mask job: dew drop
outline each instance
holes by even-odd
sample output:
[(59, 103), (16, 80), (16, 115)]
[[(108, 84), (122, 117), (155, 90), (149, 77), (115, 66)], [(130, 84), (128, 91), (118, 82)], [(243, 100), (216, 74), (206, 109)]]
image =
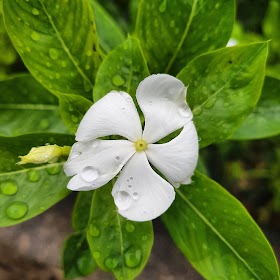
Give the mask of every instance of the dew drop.
[(18, 190), (18, 186), (17, 186), (16, 182), (15, 182), (11, 180), (7, 180), (9, 181), (1, 182), (0, 187), (1, 193), (5, 195), (12, 195), (16, 194)]
[(230, 106), (231, 105), (227, 102), (226, 102), (222, 105), (226, 108)]
[(114, 197), (114, 199), (115, 203), (119, 210), (123, 211), (128, 209), (130, 206), (132, 202), (132, 198), (131, 198), (130, 194), (125, 191), (118, 191)]
[[(131, 189), (132, 187), (132, 185), (128, 185), (128, 188)], [(128, 180), (127, 180), (128, 182), (130, 181)]]
[(71, 119), (73, 122), (74, 123), (78, 123), (79, 119), (77, 116), (73, 115), (72, 114)]
[(133, 177), (130, 177), (130, 180), (133, 180)]
[(6, 215), (11, 219), (15, 220), (23, 218), (27, 213), (28, 211), (28, 207), (26, 203), (19, 201), (14, 201), (16, 202), (12, 202), (6, 209)]
[(82, 276), (85, 276), (89, 274), (93, 271), (96, 266), (96, 264), (92, 257), (91, 252), (88, 250), (83, 252), (79, 255), (77, 262), (77, 266), (78, 270)]
[(98, 178), (98, 172), (95, 168), (91, 166), (88, 166), (84, 168), (81, 173), (81, 178), (86, 182), (90, 182), (88, 183), (92, 182)]
[(212, 97), (205, 103), (204, 107), (208, 109), (212, 108), (214, 105), (216, 101), (216, 97)]
[(38, 10), (35, 8), (32, 9), (32, 14), (35, 15), (39, 15), (40, 14), (39, 10)]
[(39, 41), (40, 39), (40, 34), (34, 31), (31, 33), (31, 39), (35, 41)]
[(125, 82), (124, 78), (119, 75), (115, 75), (112, 79), (112, 83), (116, 86), (122, 86)]
[(119, 161), (120, 159), (119, 155), (118, 157), (117, 155), (115, 158), (116, 161)]
[(132, 195), (135, 200), (137, 200), (139, 197), (139, 193), (138, 192), (134, 192)]
[(133, 100), (131, 99), (133, 98), (130, 97), (126, 98), (127, 103), (128, 102), (131, 102)]
[(35, 182), (39, 181), (41, 177), (40, 173), (36, 170), (29, 170), (27, 174), (28, 179), (32, 182)]
[(122, 111), (125, 111), (125, 107), (122, 107)]
[(50, 125), (50, 123), (48, 119), (42, 119), (39, 124), (39, 127), (42, 129), (47, 129)]
[(126, 222), (125, 227), (126, 230), (131, 233), (135, 231), (135, 227), (132, 222)]
[(148, 237), (147, 235), (143, 235), (142, 238), (143, 241), (145, 241), (149, 238)]
[(62, 67), (66, 67), (67, 65), (66, 61), (61, 61), (61, 63)]
[(102, 254), (98, 251), (95, 251), (92, 253), (94, 258), (97, 259), (99, 259), (101, 255)]
[(196, 116), (200, 115), (202, 113), (202, 109), (201, 106), (198, 106), (193, 109), (193, 114)]
[(124, 257), (124, 261), (126, 266), (130, 268), (134, 268), (139, 266), (141, 262), (142, 258), (142, 253), (141, 249), (137, 246), (132, 246), (125, 252)]
[(117, 258), (113, 258), (109, 257), (105, 259), (104, 265), (110, 270), (115, 269), (118, 264), (118, 260)]
[(59, 173), (60, 171), (60, 166), (59, 165), (55, 165), (57, 166), (50, 167), (46, 169), (47, 173), (51, 175), (55, 175)]
[(94, 237), (98, 237), (100, 235), (100, 231), (95, 225), (91, 224), (90, 225), (88, 231), (90, 235)]
[(50, 48), (49, 50), (49, 54), (50, 58), (54, 60), (58, 59), (59, 54), (57, 50), (53, 48)]

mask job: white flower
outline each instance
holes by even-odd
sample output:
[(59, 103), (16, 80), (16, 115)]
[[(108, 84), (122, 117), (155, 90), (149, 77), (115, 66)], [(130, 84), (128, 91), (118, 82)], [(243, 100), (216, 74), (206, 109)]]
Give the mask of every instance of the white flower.
[[(69, 176), (75, 175), (68, 183), (69, 190), (84, 191), (96, 189), (104, 185), (120, 173), (113, 187), (112, 194), (119, 213), (125, 218), (136, 221), (145, 221), (153, 219), (159, 216), (169, 208), (175, 197), (175, 188), (181, 184), (189, 184), (197, 162), (198, 154), (198, 140), (196, 130), (192, 121), (192, 113), (186, 102), (186, 88), (182, 82), (171, 76), (163, 74), (149, 76), (139, 84), (136, 94), (136, 98), (145, 118), (145, 124), (143, 132), (138, 112), (130, 95), (124, 92), (113, 91), (109, 93), (93, 105), (88, 111), (81, 122), (76, 135), (77, 142), (73, 146), (68, 160), (64, 166), (65, 173)], [(183, 128), (179, 135), (169, 142), (162, 144), (153, 144), (180, 128)], [(97, 138), (111, 135), (119, 135), (129, 140), (101, 140)], [(166, 181), (150, 166), (149, 161), (161, 174), (165, 175)]]

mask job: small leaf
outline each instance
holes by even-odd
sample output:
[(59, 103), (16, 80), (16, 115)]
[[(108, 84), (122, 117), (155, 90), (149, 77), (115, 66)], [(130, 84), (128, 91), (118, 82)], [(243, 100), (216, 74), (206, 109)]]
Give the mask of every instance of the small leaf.
[(118, 214), (111, 194), (111, 189), (110, 184), (94, 191), (94, 195), (92, 204), (90, 222), (88, 226), (87, 233), (88, 241), (93, 255), (99, 267), (106, 271), (112, 272), (117, 280), (132, 280), (141, 272), (148, 260), (151, 250), (153, 242), (153, 230), (151, 221), (149, 222), (134, 222), (126, 220)]
[(97, 34), (98, 34), (99, 42), (101, 49), (106, 53), (110, 52), (112, 50), (122, 43), (125, 39), (124, 33), (122, 31), (118, 25), (109, 13), (95, 0), (90, 0), (90, 3), (92, 7), (96, 24)]
[(254, 110), (242, 124), (232, 137), (232, 139), (243, 140), (259, 139), (274, 136), (280, 134), (280, 80), (267, 76), (265, 79), (264, 85), (262, 90), (262, 94), (258, 103)]
[(136, 35), (140, 40), (149, 68), (152, 73), (167, 73), (176, 74), (189, 62), (195, 57), (205, 52), (225, 46), (231, 35), (234, 19), (235, 9), (233, 0), (223, 1), (225, 0), (211, 1), (201, 0), (185, 1), (163, 0), (151, 0), (149, 1), (141, 1), (138, 11), (138, 15), (136, 27)]
[(194, 116), (194, 122), (201, 140), (200, 147), (206, 146), (212, 143), (226, 139), (237, 129), (254, 108), (260, 95), (264, 77), (264, 72), (267, 53), (267, 43), (257, 43), (245, 46), (227, 48), (203, 55), (195, 59), (184, 68), (177, 76), (188, 88), (187, 101), (193, 112)]
[(72, 214), (72, 224), (73, 228), (77, 231), (85, 230), (87, 227), (90, 216), (90, 211), (92, 202), (93, 192), (94, 191), (90, 191), (82, 192), (84, 191), (80, 192), (79, 192), (76, 200), (74, 208)]
[(21, 75), (4, 81), (0, 81), (0, 107), (1, 111), (0, 118), (0, 135), (7, 136), (14, 136), (31, 133), (47, 132), (58, 133), (67, 133), (68, 131), (62, 122), (59, 114), (57, 98), (52, 95), (43, 87), (30, 75)]
[(271, 247), (261, 231), (241, 204), (224, 189), (215, 182), (197, 171), (190, 186), (182, 186), (177, 191), (176, 200), (162, 218), (175, 243), (196, 269), (207, 279), (248, 279), (265, 280), (269, 279), (278, 280), (279, 276), (277, 262)]
[(32, 75), (51, 92), (57, 95), (61, 93), (77, 94), (90, 97), (95, 74), (101, 62), (101, 54), (98, 43), (92, 10), (88, 1), (73, 0), (69, 1), (49, 0), (43, 0), (29, 1), (21, 0), (15, 1), (3, 0), (3, 8), (5, 21), (8, 32), (14, 45), (26, 66)]
[(72, 133), (76, 133), (78, 127), (80, 122), (85, 114), (92, 104), (92, 102), (85, 98), (84, 97), (72, 94), (61, 94), (59, 97), (59, 107), (61, 116), (63, 121), (68, 128)]
[(113, 51), (106, 57), (101, 65), (97, 74), (96, 80), (96, 84), (94, 88), (94, 100), (97, 101), (112, 90), (120, 91), (124, 91), (130, 94), (135, 99), (136, 89), (140, 82), (149, 74), (145, 60), (138, 40), (130, 37), (122, 44)]
[(68, 135), (48, 134), (31, 134), (12, 138), (6, 137), (0, 137), (0, 227), (13, 225), (29, 219), (45, 211), (50, 207), (62, 199), (70, 193), (66, 186), (69, 180), (64, 173), (63, 168), (63, 162), (42, 165), (38, 166), (29, 164), (21, 166), (15, 164), (19, 161), (18, 156), (27, 154), (32, 147), (45, 145), (46, 143), (62, 145), (72, 145), (74, 138)]
[(75, 233), (68, 236), (64, 243), (63, 254), (63, 261), (64, 275), (66, 279), (72, 279), (78, 277), (86, 276), (90, 274), (97, 269), (97, 265), (93, 258), (87, 242), (85, 233), (83, 232), (81, 233)]

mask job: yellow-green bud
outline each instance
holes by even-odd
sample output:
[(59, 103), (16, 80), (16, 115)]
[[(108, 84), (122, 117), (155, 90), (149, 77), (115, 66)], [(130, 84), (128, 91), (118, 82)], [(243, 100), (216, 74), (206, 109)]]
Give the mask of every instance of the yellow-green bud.
[(20, 165), (29, 163), (38, 164), (49, 163), (53, 163), (57, 161), (60, 156), (68, 156), (70, 152), (71, 148), (72, 147), (66, 146), (61, 147), (55, 144), (56, 145), (49, 145), (37, 147), (33, 147), (26, 156), (20, 156), (18, 157), (22, 160), (16, 164)]

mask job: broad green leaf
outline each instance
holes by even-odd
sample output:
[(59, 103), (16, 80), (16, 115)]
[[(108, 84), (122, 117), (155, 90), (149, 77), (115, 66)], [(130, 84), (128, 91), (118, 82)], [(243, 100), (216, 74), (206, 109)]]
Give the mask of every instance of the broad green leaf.
[(228, 138), (254, 109), (260, 95), (264, 77), (265, 64), (267, 55), (267, 43), (258, 43), (245, 46), (226, 48), (200, 56), (187, 65), (177, 76), (188, 88), (187, 101), (194, 114), (194, 122), (201, 140), (200, 147), (203, 147), (215, 142)]
[(92, 273), (97, 267), (96, 263), (93, 258), (87, 242), (85, 231), (80, 233), (76, 233), (69, 235), (64, 244), (63, 253), (63, 263), (64, 275), (66, 279), (72, 279), (78, 277), (86, 276)]
[(96, 24), (96, 27), (100, 45), (101, 49), (106, 53), (107, 53), (112, 50), (119, 45), (125, 40), (125, 37), (123, 32), (115, 21), (107, 11), (95, 0), (90, 0), (90, 3), (92, 7)]
[(106, 57), (101, 65), (97, 74), (95, 87), (94, 88), (94, 101), (98, 100), (108, 93), (113, 90), (124, 91), (130, 94), (135, 99), (136, 89), (140, 82), (149, 74), (145, 60), (138, 40), (130, 37), (122, 44), (113, 51)]
[(60, 133), (67, 133), (68, 131), (62, 122), (60, 117), (57, 98), (51, 94), (43, 87), (30, 75), (21, 75), (0, 82), (0, 135), (7, 136), (14, 136), (31, 133), (47, 132)]
[(27, 154), (32, 147), (45, 145), (46, 143), (62, 145), (71, 145), (73, 142), (73, 136), (60, 134), (31, 134), (12, 138), (8, 137), (0, 137), (0, 227), (13, 225), (29, 219), (43, 212), (69, 194), (69, 190), (67, 190), (66, 186), (69, 180), (64, 173), (63, 168), (63, 162), (41, 165), (40, 166), (31, 164), (19, 166), (15, 163), (19, 161), (18, 156)]
[(135, 222), (129, 221), (122, 217), (118, 213), (111, 194), (111, 186), (109, 183), (108, 185), (94, 191), (90, 220), (87, 232), (88, 241), (94, 258), (101, 269), (112, 272), (117, 280), (132, 280), (142, 271), (149, 257), (153, 242), (153, 233), (152, 222)]
[(34, 0), (30, 1), (22, 0), (15, 1), (3, 0), (3, 8), (5, 21), (8, 32), (14, 45), (26, 66), (32, 75), (51, 92), (57, 95), (61, 93), (77, 94), (83, 96), (90, 97), (96, 71), (100, 64), (101, 58), (92, 10), (88, 1), (72, 0)]
[(192, 264), (205, 278), (210, 280), (223, 279), (279, 280), (279, 275), (277, 262), (271, 247), (261, 231), (241, 203), (215, 182), (197, 171), (190, 186), (182, 186), (177, 191), (176, 200), (162, 218), (175, 243)]
[(84, 97), (72, 94), (61, 94), (59, 97), (59, 106), (61, 117), (65, 124), (72, 133), (76, 133), (78, 127), (80, 122), (85, 114), (92, 104), (92, 102), (85, 98)]
[(274, 136), (280, 134), (280, 80), (266, 76), (260, 99), (257, 105), (254, 110), (242, 124), (239, 128), (231, 138), (239, 140), (259, 139)]
[(149, 0), (140, 2), (136, 27), (136, 34), (139, 38), (151, 73), (157, 73), (162, 72), (167, 73), (176, 74), (189, 62), (195, 57), (205, 52), (225, 46), (230, 37), (233, 25), (235, 11), (234, 0), (230, 0), (226, 1), (222, 0), (213, 1), (199, 0), (185, 1), (163, 0)]
[(94, 191), (82, 191), (78, 193), (78, 194), (72, 214), (72, 224), (73, 228), (77, 231), (85, 230), (87, 227), (90, 216), (90, 211), (92, 202), (93, 192)]

